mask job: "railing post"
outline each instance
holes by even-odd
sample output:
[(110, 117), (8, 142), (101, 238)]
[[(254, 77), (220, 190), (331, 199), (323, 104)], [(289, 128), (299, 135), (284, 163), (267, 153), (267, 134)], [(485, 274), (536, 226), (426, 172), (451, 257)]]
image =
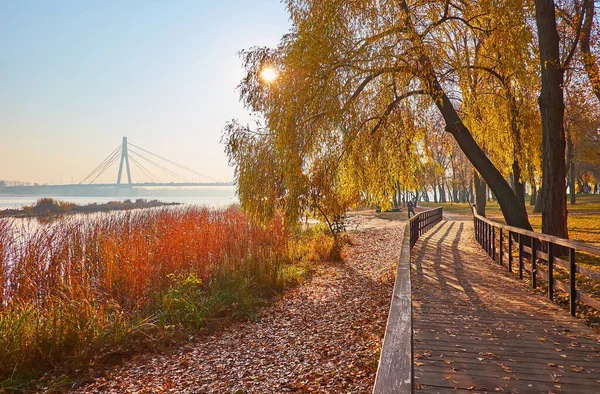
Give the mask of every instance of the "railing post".
[(492, 238), (493, 226), (490, 224), (488, 224), (488, 253), (490, 257), (493, 257), (493, 243)]
[(508, 235), (508, 269), (512, 274), (512, 231), (509, 230)]
[(522, 234), (519, 233), (518, 239), (519, 245), (518, 261), (519, 265), (518, 269), (519, 279), (523, 280), (523, 239)]
[(503, 264), (503, 230), (500, 226), (499, 231), (499, 265), (502, 266)]
[(485, 231), (484, 229), (485, 245), (485, 250), (488, 255), (489, 255), (489, 224), (485, 222), (484, 221), (484, 225)]
[(554, 262), (553, 243), (551, 242), (547, 242), (548, 248), (548, 299), (553, 300), (554, 291), (554, 287), (553, 268)]
[(576, 271), (575, 250), (572, 248), (570, 248), (569, 253), (569, 258), (570, 268), (569, 272), (570, 282), (570, 312), (572, 316), (576, 316), (576, 297), (577, 299), (576, 290)]
[(496, 260), (496, 246), (495, 242), (496, 236), (495, 226), (491, 225), (490, 224), (491, 230), (491, 234), (492, 234), (491, 238), (492, 246), (492, 261), (495, 262)]
[(492, 234), (493, 226), (489, 224), (488, 225), (488, 254), (491, 258), (493, 256), (492, 239)]
[(531, 237), (531, 262), (532, 288), (536, 289), (537, 283), (537, 275), (536, 273), (537, 269), (536, 265), (537, 257), (537, 253), (536, 246), (537, 246), (535, 237)]
[(489, 223), (486, 223), (486, 250), (488, 254), (488, 257), (491, 253), (490, 242), (490, 227)]

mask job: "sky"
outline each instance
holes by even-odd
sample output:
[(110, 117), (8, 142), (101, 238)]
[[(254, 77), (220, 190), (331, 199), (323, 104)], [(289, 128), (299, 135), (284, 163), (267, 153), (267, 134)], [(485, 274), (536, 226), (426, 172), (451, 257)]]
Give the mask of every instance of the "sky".
[[(280, 0), (254, 0), (94, 1), (63, 0), (15, 1), (0, 1), (0, 179), (56, 184), (78, 183), (120, 144), (124, 135), (132, 143), (211, 177), (224, 181), (232, 181), (234, 171), (228, 165), (220, 140), (225, 123), (233, 118), (247, 120), (249, 115), (240, 102), (236, 88), (243, 75), (238, 51), (255, 46), (275, 46), (290, 27), (288, 15)], [(116, 182), (118, 168), (115, 163), (97, 182)], [(133, 182), (149, 180), (132, 164)], [(162, 181), (172, 181), (172, 177), (157, 170), (152, 172)]]

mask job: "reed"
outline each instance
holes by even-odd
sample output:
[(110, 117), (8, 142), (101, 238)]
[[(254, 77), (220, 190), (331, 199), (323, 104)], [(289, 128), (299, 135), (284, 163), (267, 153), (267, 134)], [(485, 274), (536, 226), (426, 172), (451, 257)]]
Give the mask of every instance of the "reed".
[(201, 327), (208, 318), (250, 313), (261, 298), (285, 286), (289, 269), (289, 235), (278, 219), (265, 226), (256, 225), (237, 207), (220, 210), (191, 207), (157, 209), (67, 218), (32, 228), (22, 228), (7, 219), (0, 219), (0, 376), (6, 379), (19, 375), (36, 374), (59, 362), (88, 357), (95, 349), (122, 341), (138, 327), (151, 325), (162, 329), (175, 326)]

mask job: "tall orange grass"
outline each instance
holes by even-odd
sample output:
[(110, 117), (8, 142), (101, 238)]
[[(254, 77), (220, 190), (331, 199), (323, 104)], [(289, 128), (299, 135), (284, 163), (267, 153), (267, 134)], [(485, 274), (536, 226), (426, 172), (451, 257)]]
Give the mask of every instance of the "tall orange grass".
[(135, 325), (161, 321), (174, 323), (163, 319), (173, 305), (168, 297), (180, 296), (192, 303), (198, 297), (209, 299), (214, 284), (219, 281), (241, 283), (254, 294), (266, 293), (281, 285), (281, 266), (288, 258), (288, 234), (277, 219), (267, 226), (255, 225), (237, 206), (222, 210), (195, 208), (157, 209), (61, 219), (52, 223), (25, 230), (6, 219), (0, 220), (0, 375), (6, 378), (17, 372), (25, 373), (46, 368), (56, 362), (86, 354), (95, 347), (117, 341), (127, 335)]

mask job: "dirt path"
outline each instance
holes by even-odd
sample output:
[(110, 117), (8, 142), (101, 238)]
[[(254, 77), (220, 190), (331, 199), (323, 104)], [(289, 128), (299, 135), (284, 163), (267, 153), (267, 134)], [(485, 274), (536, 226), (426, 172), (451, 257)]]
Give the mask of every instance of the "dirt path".
[(211, 393), (336, 392), (371, 393), (377, 366), (381, 341), (385, 327), (404, 223), (399, 221), (389, 221), (363, 215), (352, 218), (351, 228), (357, 229), (352, 235), (353, 245), (348, 248), (343, 263), (322, 263), (317, 265), (315, 274), (311, 280), (300, 287), (286, 293), (271, 306), (263, 310), (258, 321), (235, 324), (212, 335), (207, 335), (173, 354), (163, 355), (140, 355), (113, 371), (110, 375), (75, 391), (89, 393), (99, 392), (176, 393)]

